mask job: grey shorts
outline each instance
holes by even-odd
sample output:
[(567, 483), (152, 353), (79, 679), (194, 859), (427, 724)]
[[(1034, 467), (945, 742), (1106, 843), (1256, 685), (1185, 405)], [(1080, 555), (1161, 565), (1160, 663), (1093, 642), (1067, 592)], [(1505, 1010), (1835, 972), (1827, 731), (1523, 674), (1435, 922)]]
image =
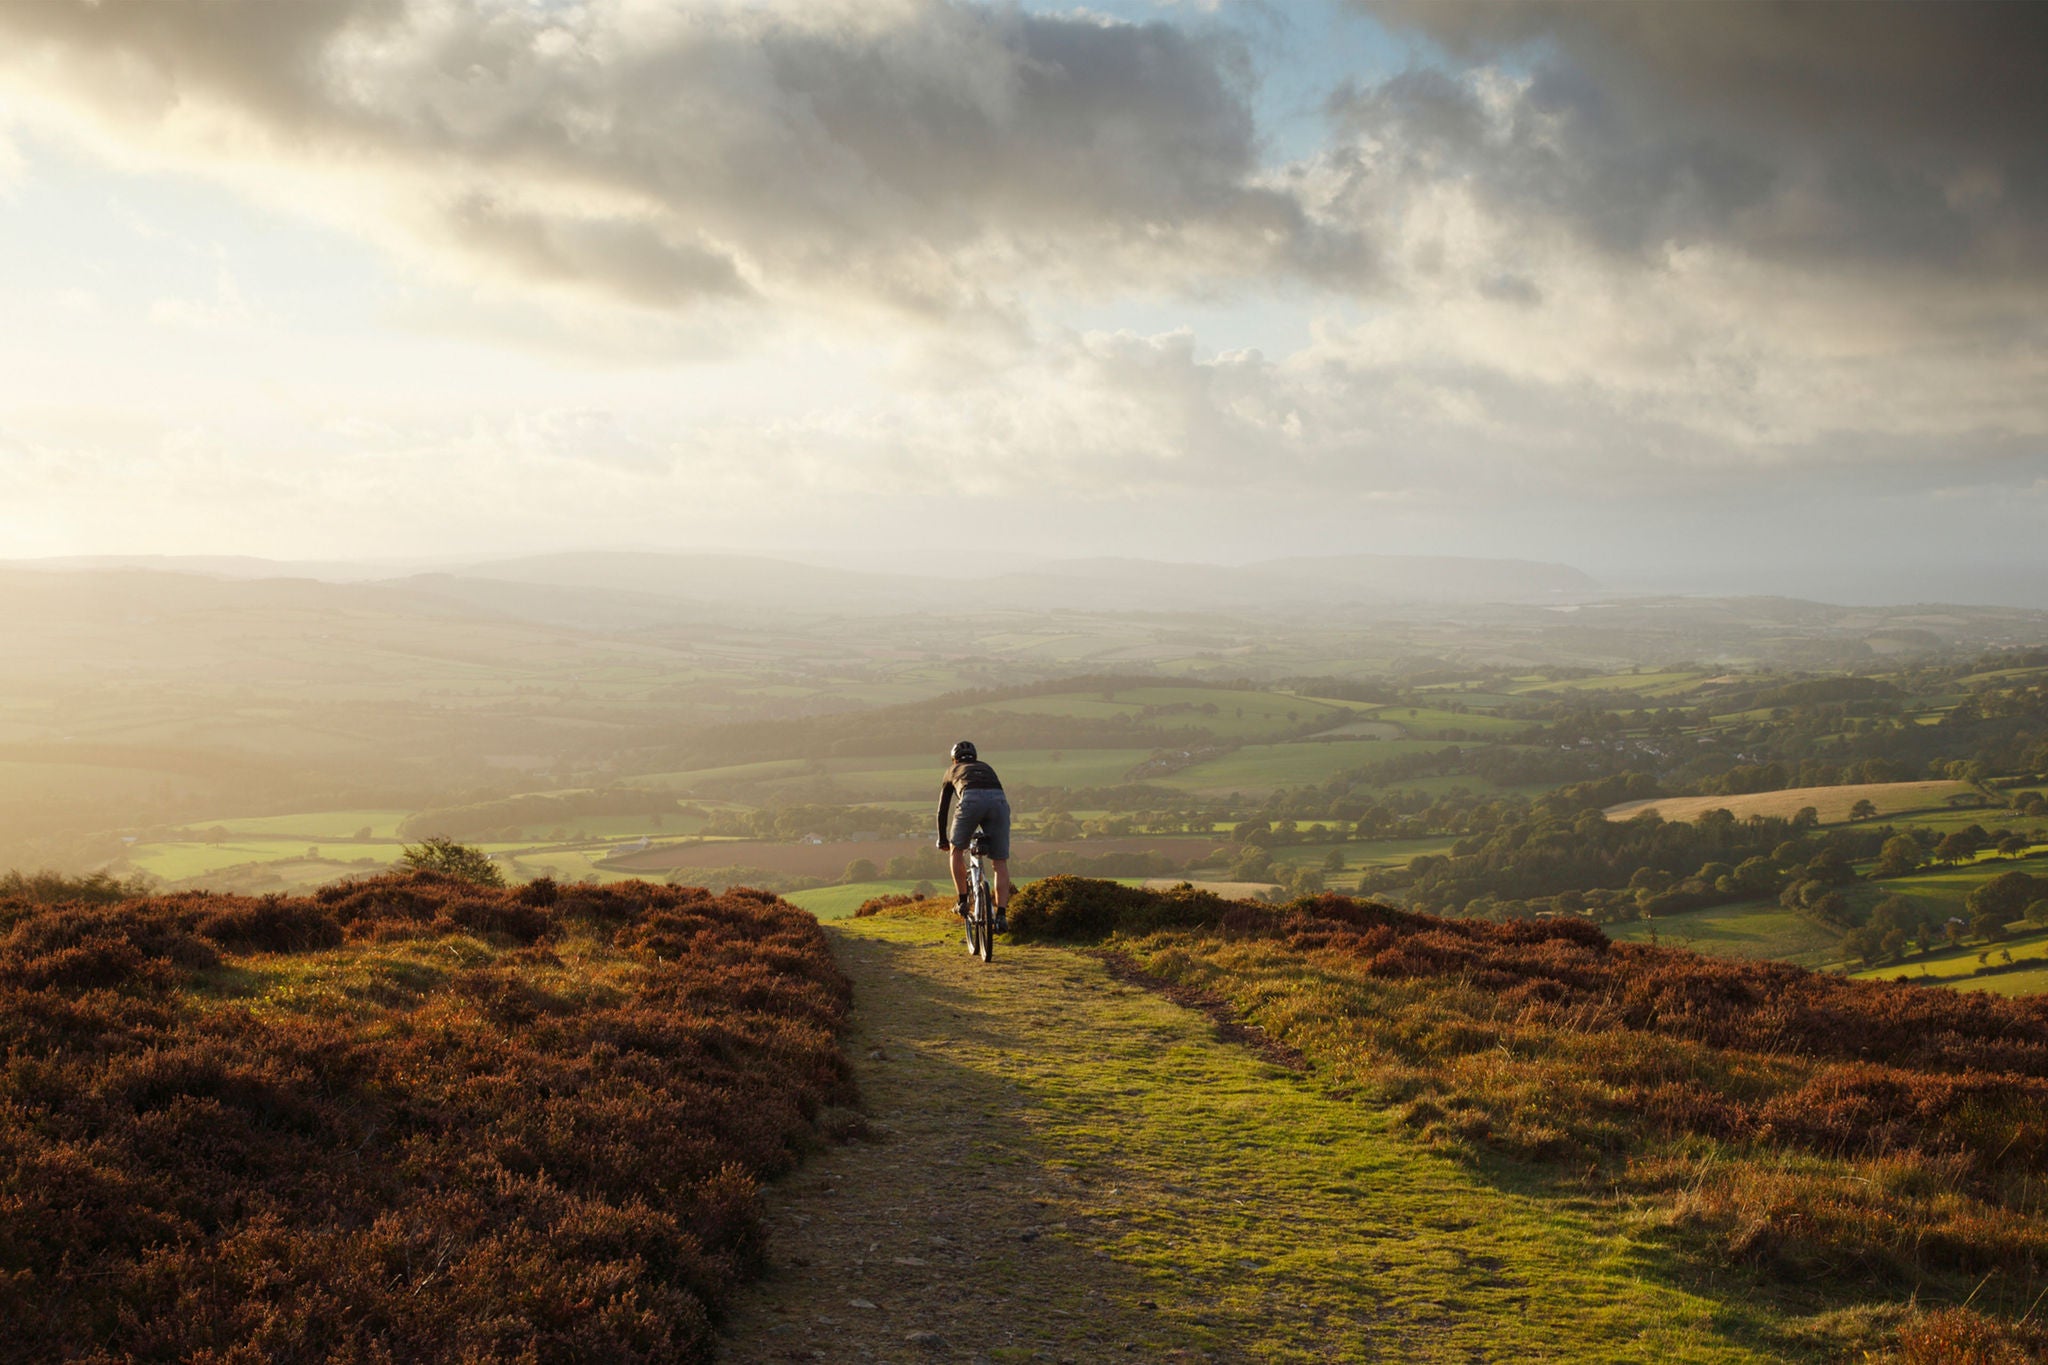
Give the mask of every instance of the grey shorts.
[(949, 844), (965, 851), (978, 828), (983, 834), (983, 852), (996, 860), (1007, 860), (1010, 855), (1010, 808), (1005, 792), (993, 789), (971, 789), (959, 793), (951, 817)]

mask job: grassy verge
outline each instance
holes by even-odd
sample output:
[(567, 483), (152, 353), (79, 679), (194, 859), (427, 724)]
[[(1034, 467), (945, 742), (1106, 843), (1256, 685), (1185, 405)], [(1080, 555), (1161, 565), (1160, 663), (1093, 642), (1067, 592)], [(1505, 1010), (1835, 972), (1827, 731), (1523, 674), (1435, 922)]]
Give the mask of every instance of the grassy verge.
[(2048, 1215), (2039, 1193), (2048, 1170), (2048, 1010), (1984, 997), (1846, 982), (1781, 965), (1716, 961), (1676, 951), (1614, 944), (1577, 921), (1494, 924), (1435, 920), (1332, 897), (1298, 903), (1283, 912), (1054, 880), (1020, 894), (1013, 918), (1020, 931), (1109, 938), (1158, 979), (1214, 994), (1311, 1060), (1323, 1084), (1362, 1100), (1349, 1123), (1362, 1131), (1410, 1133), (1501, 1193), (1529, 1198), (1534, 1208), (1571, 1208), (1627, 1237), (1636, 1273), (1724, 1302), (1718, 1322), (1770, 1351), (1883, 1351), (1888, 1340), (1909, 1359), (1955, 1359), (1914, 1353), (1914, 1335), (1949, 1330), (1924, 1310), (1970, 1302), (1974, 1327), (2013, 1353), (2043, 1349), (2048, 1339), (2018, 1321), (2048, 1282)]

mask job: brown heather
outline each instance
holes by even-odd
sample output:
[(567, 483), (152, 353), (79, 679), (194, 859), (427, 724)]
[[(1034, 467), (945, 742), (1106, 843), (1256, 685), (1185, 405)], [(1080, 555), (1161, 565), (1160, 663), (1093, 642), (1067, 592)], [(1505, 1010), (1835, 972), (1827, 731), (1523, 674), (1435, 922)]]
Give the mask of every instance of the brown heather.
[(688, 1361), (709, 1359), (712, 1323), (735, 1284), (761, 1264), (755, 1184), (796, 1161), (822, 1108), (852, 1100), (838, 1041), (851, 996), (812, 918), (764, 893), (651, 886), (479, 888), (424, 872), (332, 888), (306, 898), (176, 895), (104, 905), (0, 902), (0, 1358), (8, 1361)]
[(1612, 943), (1591, 923), (1569, 920), (1449, 921), (1337, 896), (1308, 898), (1277, 909), (1231, 903), (1185, 889), (1163, 893), (1053, 878), (1019, 892), (1011, 918), (1025, 936), (1109, 939), (1158, 979), (1225, 996), (1250, 1021), (1307, 1056), (1329, 1084), (1390, 1106), (1411, 1129), (1455, 1151), (1493, 1151), (1549, 1166), (1570, 1186), (1599, 1188), (1646, 1214), (1690, 1254), (1847, 1299), (1976, 1297), (1973, 1311), (1908, 1314), (1894, 1360), (2041, 1360), (2044, 1337), (2019, 1319), (2048, 1283), (2048, 1002), (1835, 978), (1791, 966), (1706, 958), (1686, 951)]

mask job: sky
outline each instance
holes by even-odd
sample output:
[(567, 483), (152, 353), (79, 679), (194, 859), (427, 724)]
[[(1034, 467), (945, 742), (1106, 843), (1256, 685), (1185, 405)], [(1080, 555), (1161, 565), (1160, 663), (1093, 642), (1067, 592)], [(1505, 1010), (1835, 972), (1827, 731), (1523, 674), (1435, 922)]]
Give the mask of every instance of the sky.
[(1090, 5), (851, 0), (0, 0), (0, 557), (144, 553), (411, 558), (601, 549), (733, 549), (997, 568), (1041, 557), (1120, 555), (1225, 563), (1296, 554), (1463, 554), (1567, 562), (1624, 589), (1782, 593), (1841, 601), (2048, 601), (2048, 6), (1484, 3), (1455, 0), (1136, 0)]

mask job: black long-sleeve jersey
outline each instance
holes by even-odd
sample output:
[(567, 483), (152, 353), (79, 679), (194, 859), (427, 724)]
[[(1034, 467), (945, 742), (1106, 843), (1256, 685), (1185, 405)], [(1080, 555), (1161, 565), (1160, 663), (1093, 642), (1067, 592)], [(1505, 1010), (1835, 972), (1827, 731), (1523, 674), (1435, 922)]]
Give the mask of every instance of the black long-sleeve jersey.
[(975, 760), (954, 763), (946, 775), (939, 800), (937, 814), (938, 836), (941, 841), (948, 841), (950, 832), (949, 817), (957, 793), (972, 790), (1002, 790), (1002, 784), (994, 769), (988, 764)]

